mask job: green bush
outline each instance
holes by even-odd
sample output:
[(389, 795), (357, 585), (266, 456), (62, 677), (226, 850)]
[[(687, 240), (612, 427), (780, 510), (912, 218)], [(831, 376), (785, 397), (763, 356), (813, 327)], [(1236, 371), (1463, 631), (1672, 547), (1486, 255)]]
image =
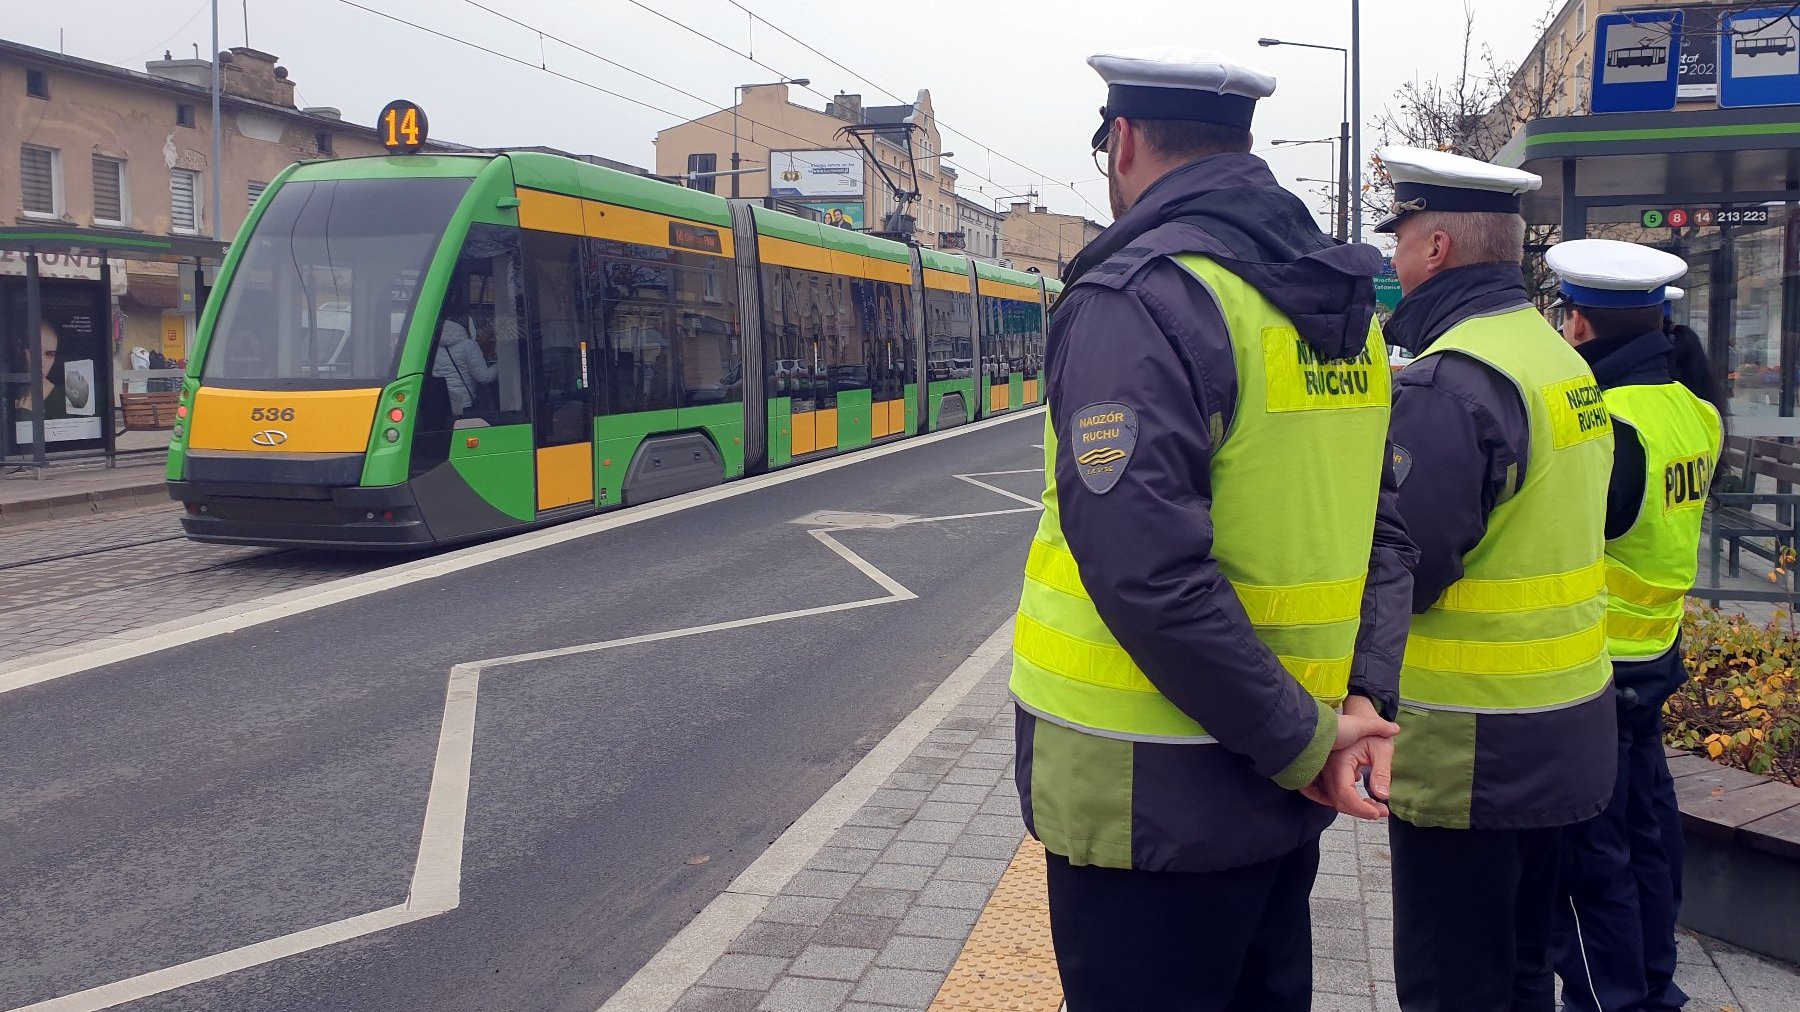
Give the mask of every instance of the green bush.
[(1685, 658), (1691, 677), (1669, 700), (1664, 713), (1667, 743), (1708, 756), (1718, 762), (1800, 785), (1800, 699), (1796, 695), (1794, 665), (1800, 657), (1800, 637), (1790, 612), (1778, 611), (1771, 622), (1762, 626), (1741, 615), (1688, 603), (1683, 632)]

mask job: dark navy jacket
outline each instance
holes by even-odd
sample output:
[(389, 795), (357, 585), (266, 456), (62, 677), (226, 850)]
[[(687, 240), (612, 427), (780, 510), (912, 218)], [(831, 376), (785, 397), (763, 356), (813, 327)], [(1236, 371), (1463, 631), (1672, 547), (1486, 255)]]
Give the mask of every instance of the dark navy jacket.
[[(1372, 247), (1340, 245), (1321, 235), (1302, 201), (1278, 187), (1264, 162), (1249, 154), (1206, 158), (1168, 173), (1075, 260), (1047, 342), (1048, 403), (1057, 431), (1084, 405), (1113, 400), (1136, 409), (1140, 435), (1129, 465), (1106, 495), (1087, 490), (1064, 438), (1054, 471), (1063, 531), (1100, 618), (1155, 686), (1218, 739), (1222, 746), (1129, 744), (1133, 868), (1198, 872), (1265, 861), (1311, 841), (1334, 813), (1269, 780), (1298, 757), (1314, 736), (1319, 708), (1260, 641), (1211, 552), (1210, 461), (1217, 434), (1228, 430), (1238, 397), (1232, 346), (1223, 317), (1208, 290), (1168, 257), (1187, 252), (1205, 253), (1268, 297), (1324, 358), (1347, 358), (1366, 345), (1380, 256)], [(1412, 550), (1399, 523), (1391, 474), (1384, 480), (1352, 674), (1352, 688), (1392, 714), (1409, 609)], [(1020, 710), (1018, 776), (1026, 819), (1030, 822), (1033, 716)], [(1093, 748), (1127, 746), (1092, 737)]]
[[(1414, 613), (1426, 612), (1464, 572), (1463, 558), (1481, 542), (1492, 510), (1521, 487), (1530, 461), (1529, 423), (1522, 396), (1511, 380), (1471, 356), (1452, 352), (1429, 356), (1406, 367), (1397, 378), (1391, 433), (1394, 455), (1401, 461), (1398, 503), (1406, 531), (1420, 552), (1411, 594)], [(1543, 713), (1483, 714), (1476, 716), (1474, 780), (1471, 789), (1471, 823), (1477, 829), (1520, 829), (1564, 825), (1594, 816), (1611, 796), (1613, 765), (1594, 761), (1593, 727), (1607, 727), (1605, 756), (1611, 754), (1613, 704), (1609, 693), (1577, 705)], [(1384, 331), (1389, 341), (1416, 353), (1463, 320), (1517, 309), (1529, 304), (1518, 264), (1481, 264), (1446, 270), (1406, 293)]]
[[(1677, 382), (1672, 370), (1674, 349), (1670, 337), (1660, 329), (1637, 335), (1589, 341), (1576, 349), (1590, 365), (1602, 389), (1631, 385), (1657, 385)], [(1609, 540), (1623, 536), (1635, 523), (1644, 502), (1646, 474), (1645, 449), (1636, 428), (1614, 415), (1615, 456), (1608, 496), (1606, 535)], [(1614, 675), (1620, 706), (1629, 709), (1646, 706), (1659, 707), (1688, 678), (1679, 638), (1671, 649), (1658, 657), (1641, 661), (1614, 661)]]

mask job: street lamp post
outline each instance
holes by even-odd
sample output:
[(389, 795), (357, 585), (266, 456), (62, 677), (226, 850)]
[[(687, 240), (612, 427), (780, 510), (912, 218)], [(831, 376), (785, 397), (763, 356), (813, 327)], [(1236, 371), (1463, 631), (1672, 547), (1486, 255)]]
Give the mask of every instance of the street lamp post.
[[(1347, 241), (1345, 209), (1348, 194), (1344, 178), (1341, 174), (1336, 181), (1315, 180), (1300, 178), (1300, 181), (1326, 182), (1330, 186), (1334, 195), (1333, 206), (1333, 216), (1335, 220), (1335, 237), (1341, 241)], [(1338, 144), (1339, 138), (1329, 137), (1303, 140), (1273, 140), (1270, 146), (1297, 146), (1315, 144)], [(1337, 158), (1340, 172), (1342, 168), (1341, 144)]]
[(780, 84), (790, 84), (805, 87), (811, 84), (810, 78), (784, 79), (774, 82), (743, 84), (734, 86), (732, 113), (731, 195), (732, 199), (740, 196), (739, 176), (740, 156), (738, 145), (738, 110), (741, 91), (751, 88), (770, 86)]
[[(1338, 211), (1337, 236), (1341, 241), (1351, 241), (1349, 206), (1351, 202), (1351, 141), (1350, 126), (1351, 118), (1350, 103), (1352, 90), (1351, 81), (1351, 50), (1340, 47), (1282, 40), (1267, 37), (1258, 39), (1258, 45), (1264, 47), (1287, 46), (1333, 51), (1340, 53), (1344, 63), (1344, 93), (1343, 110), (1340, 128), (1338, 169), (1340, 194)], [(1355, 233), (1356, 241), (1360, 241), (1360, 214), (1357, 214), (1358, 221)]]

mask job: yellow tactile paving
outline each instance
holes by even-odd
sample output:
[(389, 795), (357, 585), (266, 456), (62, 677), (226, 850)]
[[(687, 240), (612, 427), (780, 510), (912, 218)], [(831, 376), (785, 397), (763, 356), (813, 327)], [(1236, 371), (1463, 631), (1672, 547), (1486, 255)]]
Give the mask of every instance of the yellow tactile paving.
[(1029, 836), (1018, 849), (978, 920), (969, 939), (930, 1008), (931, 1012), (961, 1012), (965, 1010), (1005, 1010), (1009, 1012), (1059, 1012), (1063, 999), (1051, 939), (1045, 883), (1045, 863), (1043, 847)]

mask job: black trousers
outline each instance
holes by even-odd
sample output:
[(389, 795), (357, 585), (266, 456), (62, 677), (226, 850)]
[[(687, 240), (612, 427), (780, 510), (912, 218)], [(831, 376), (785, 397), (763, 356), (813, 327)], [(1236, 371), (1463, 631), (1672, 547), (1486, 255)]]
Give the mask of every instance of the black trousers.
[(1556, 1007), (1550, 941), (1558, 878), (1560, 828), (1525, 830), (1468, 830), (1416, 827), (1398, 819), (1389, 819), (1393, 876), (1395, 969), (1399, 1004), (1404, 1012), (1552, 1012)]
[(1620, 710), (1618, 777), (1612, 802), (1600, 816), (1566, 829), (1552, 953), (1563, 983), (1565, 1007), (1570, 1012), (1663, 1012), (1680, 1009), (1689, 998), (1674, 981), (1677, 957), (1675, 937), (1684, 849), (1679, 810), (1663, 750), (1661, 706), (1653, 703)]
[(1309, 897), (1320, 859), (1316, 840), (1288, 855), (1252, 866), (1208, 873), (1147, 872), (1071, 865), (1065, 858), (1049, 853), (1047, 879), (1053, 940), (1069, 1012), (1306, 1012), (1311, 1008), (1312, 968)]

